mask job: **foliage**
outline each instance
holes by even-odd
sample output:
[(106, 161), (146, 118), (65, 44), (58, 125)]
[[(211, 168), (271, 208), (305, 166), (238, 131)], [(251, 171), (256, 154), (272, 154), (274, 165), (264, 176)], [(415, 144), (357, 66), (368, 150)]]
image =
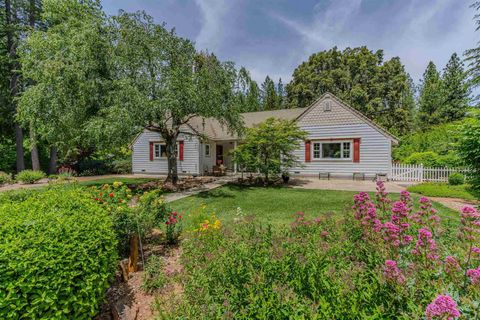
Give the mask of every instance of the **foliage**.
[(2, 155), (0, 158), (0, 171), (11, 172), (13, 169), (16, 157), (15, 146), (14, 142), (9, 140), (10, 139), (2, 139), (1, 134), (0, 136), (0, 154)]
[(4, 289), (0, 290), (0, 317), (4, 319), (90, 319), (97, 314), (107, 288), (116, 268), (117, 257), (116, 252), (116, 242), (111, 220), (106, 211), (92, 202), (89, 194), (78, 187), (73, 186), (37, 191), (22, 192), (0, 197), (0, 286)]
[(155, 190), (147, 192), (140, 196), (136, 209), (139, 215), (144, 216), (151, 216), (153, 220), (153, 225), (157, 226), (164, 223), (165, 219), (171, 212), (169, 207), (165, 200), (161, 195), (161, 192), (158, 190)]
[[(355, 197), (355, 211), (338, 220), (322, 216), (310, 220), (301, 212), (296, 214), (290, 227), (274, 228), (268, 224), (251, 221), (237, 223), (209, 236), (199, 235), (184, 241), (182, 260), (185, 269), (183, 298), (176, 306), (173, 317), (204, 319), (215, 319), (220, 317), (253, 318), (360, 319), (364, 318), (399, 319), (422, 318), (424, 314), (443, 316), (446, 312), (474, 318), (480, 291), (475, 281), (475, 269), (480, 261), (478, 254), (469, 256), (470, 249), (478, 244), (478, 235), (467, 241), (455, 238), (458, 232), (464, 236), (480, 216), (471, 209), (465, 209), (462, 214), (462, 227), (457, 231), (458, 223), (451, 220), (440, 222), (428, 199), (420, 199), (420, 209), (415, 211), (409, 194), (403, 191), (400, 202), (371, 202), (367, 194), (363, 193)], [(441, 299), (449, 300), (449, 309), (442, 307)], [(460, 261), (459, 269), (451, 268), (453, 261)], [(382, 201), (390, 198), (385, 195), (376, 197)], [(445, 299), (439, 295), (449, 295)]]
[(458, 120), (464, 118), (469, 107), (470, 97), (470, 84), (467, 80), (467, 74), (464, 70), (464, 66), (462, 61), (458, 55), (453, 53), (444, 70), (442, 78), (442, 88), (444, 99), (442, 106), (440, 108), (440, 117), (444, 122), (448, 122)]
[(435, 183), (430, 182), (413, 185), (408, 187), (408, 191), (415, 193), (421, 194), (428, 197), (439, 197), (454, 198), (458, 198), (466, 200), (471, 200), (480, 199), (480, 194), (475, 192), (469, 185), (450, 185), (446, 183)]
[[(400, 142), (400, 145), (393, 150), (393, 158), (401, 162), (405, 162), (411, 155), (414, 158), (424, 158), (427, 156), (426, 152), (433, 152), (429, 155), (434, 159), (433, 161), (439, 166), (457, 167), (462, 165), (462, 161), (455, 149), (460, 137), (459, 127), (464, 121), (459, 122), (455, 122), (433, 126), (425, 131), (419, 131), (403, 137)], [(420, 163), (412, 159), (409, 163), (416, 164)]]
[(340, 51), (335, 47), (329, 50), (316, 53), (310, 56), (308, 60), (295, 69), (292, 80), (286, 87), (288, 102), (292, 107), (306, 107), (327, 91), (332, 93), (379, 124), (389, 129), (392, 133), (402, 135), (408, 133), (412, 128), (414, 104), (412, 82), (400, 60), (396, 57), (384, 62), (382, 49), (374, 52), (365, 47), (350, 48)]
[(440, 155), (434, 152), (430, 151), (424, 152), (417, 152), (413, 153), (409, 156), (402, 160), (402, 163), (409, 164), (414, 164), (418, 165), (422, 164), (426, 167), (455, 167), (460, 165), (461, 161), (458, 156), (457, 156), (452, 152), (450, 152), (445, 155)]
[(153, 18), (142, 12), (132, 14), (122, 12), (111, 19), (108, 27), (112, 52), (111, 70), (113, 79), (109, 105), (102, 110), (102, 116), (97, 118), (89, 129), (96, 132), (101, 143), (109, 144), (130, 142), (132, 138), (139, 130), (146, 129), (159, 133), (167, 145), (166, 150), (168, 161), (168, 178), (176, 184), (178, 177), (176, 144), (178, 136), (182, 133), (186, 123), (194, 116), (215, 118), (233, 130), (241, 129), (241, 120), (234, 91), (237, 75), (233, 63), (219, 61), (214, 54), (197, 52), (189, 40), (181, 38), (161, 25), (154, 23)]
[[(466, 62), (468, 65), (468, 69), (467, 71), (470, 77), (470, 81), (473, 87), (477, 87), (480, 83), (480, 43), (477, 42), (477, 47), (470, 49), (465, 52), (466, 58)], [(471, 6), (475, 11), (474, 20), (475, 18), (476, 31), (480, 30), (480, 1), (474, 1)], [(478, 103), (478, 96), (475, 97)]]
[(0, 186), (11, 183), (14, 181), (11, 174), (10, 174), (0, 171)]
[(165, 229), (166, 240), (167, 244), (173, 244), (177, 243), (179, 238), (182, 231), (182, 215), (177, 213), (178, 212), (172, 212), (172, 213), (165, 217)]
[(442, 84), (440, 75), (434, 63), (430, 61), (425, 72), (424, 71), (422, 82), (420, 86), (418, 119), (420, 124), (423, 128), (441, 123), (439, 113), (443, 103)]
[(453, 172), (455, 173), (450, 174), (448, 178), (448, 184), (453, 186), (460, 185), (464, 184), (465, 180), (465, 176), (462, 174), (457, 172)]
[(478, 190), (480, 190), (480, 111), (475, 111), (472, 118), (468, 119), (465, 123), (461, 128), (461, 133), (459, 145), (458, 149), (461, 157), (465, 163), (472, 171), (473, 176), (472, 181), (473, 186)]
[(148, 259), (145, 266), (144, 270), (143, 277), (142, 289), (147, 292), (151, 293), (155, 291), (164, 287), (167, 282), (167, 279), (163, 271), (165, 267), (165, 264), (163, 258), (156, 255), (151, 255)]
[(114, 173), (121, 174), (131, 174), (132, 172), (132, 159), (120, 159), (122, 160), (117, 160), (113, 161), (112, 166), (112, 170)]
[(16, 180), (26, 184), (33, 184), (46, 177), (46, 175), (43, 171), (35, 170), (24, 170), (17, 174), (15, 178), (16, 178)]
[(286, 171), (298, 164), (297, 158), (293, 153), (298, 146), (300, 142), (306, 138), (306, 133), (297, 126), (294, 122), (270, 118), (255, 127), (247, 129), (247, 133), (243, 143), (239, 147), (234, 150), (234, 158), (237, 163), (244, 168), (257, 170), (264, 175), (267, 184), (270, 177), (279, 175), (282, 171)]
[(31, 124), (37, 136), (58, 147), (59, 151), (64, 154), (80, 149), (85, 149), (94, 146), (90, 133), (85, 129), (86, 125), (98, 112), (101, 107), (106, 103), (109, 74), (108, 62), (109, 48), (104, 27), (105, 19), (98, 0), (89, 0), (85, 1), (67, 0), (63, 1), (43, 0), (43, 18), (49, 27), (35, 30), (25, 40), (19, 53), (23, 77), (31, 79), (33, 84), (29, 86), (19, 99), (18, 118), (23, 124)]

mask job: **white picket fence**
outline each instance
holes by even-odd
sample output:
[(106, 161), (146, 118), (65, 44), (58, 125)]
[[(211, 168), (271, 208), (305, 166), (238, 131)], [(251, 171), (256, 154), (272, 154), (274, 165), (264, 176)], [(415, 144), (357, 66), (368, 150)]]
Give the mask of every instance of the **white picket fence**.
[(388, 179), (395, 181), (405, 181), (422, 182), (426, 181), (437, 182), (447, 182), (450, 174), (457, 172), (467, 175), (470, 173), (468, 169), (455, 168), (441, 167), (425, 167), (422, 165), (415, 165), (401, 164), (393, 163), (391, 167), (391, 172)]

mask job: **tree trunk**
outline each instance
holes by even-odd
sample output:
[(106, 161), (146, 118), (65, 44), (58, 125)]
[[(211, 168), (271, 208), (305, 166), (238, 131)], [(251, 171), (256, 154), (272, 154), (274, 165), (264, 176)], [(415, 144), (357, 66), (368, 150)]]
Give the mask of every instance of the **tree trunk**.
[(33, 125), (30, 125), (30, 129), (29, 134), (30, 132), (31, 153), (32, 169), (35, 170), (40, 170), (40, 163), (38, 149), (36, 142), (35, 134), (33, 129), (32, 126)]
[(58, 156), (56, 147), (54, 147), (52, 146), (50, 150), (50, 159), (49, 163), (48, 172), (50, 174), (56, 174), (57, 168), (57, 158)]
[[(40, 170), (40, 164), (37, 143), (33, 126), (30, 123), (29, 133), (30, 137), (31, 149), (31, 155), (32, 169), (35, 170)], [(28, 12), (29, 18), (29, 26), (33, 29), (35, 26), (36, 17), (35, 16), (35, 0), (30, 0), (29, 13)], [(32, 81), (28, 80), (30, 85)]]
[(176, 145), (177, 145), (176, 137), (168, 137), (170, 138), (165, 138), (166, 146), (166, 150), (168, 161), (168, 172), (167, 181), (169, 181), (176, 185), (178, 181), (177, 157), (177, 149)]
[[(18, 93), (18, 84), (19, 80), (17, 56), (17, 45), (14, 32), (14, 25), (16, 22), (16, 13), (12, 12), (11, 0), (5, 0), (5, 18), (7, 33), (6, 31), (7, 39), (7, 48), (9, 53), (10, 65), (10, 89), (12, 109), (14, 112), (16, 109), (14, 100)], [(16, 162), (17, 172), (23, 171), (25, 168), (23, 144), (23, 131), (19, 124), (15, 123), (16, 158)]]

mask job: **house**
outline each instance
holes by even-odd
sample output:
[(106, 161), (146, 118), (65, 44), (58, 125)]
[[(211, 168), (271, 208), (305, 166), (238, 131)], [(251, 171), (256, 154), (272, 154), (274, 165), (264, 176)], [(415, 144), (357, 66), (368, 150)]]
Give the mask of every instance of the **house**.
[[(289, 120), (295, 120), (299, 127), (308, 133), (308, 139), (302, 142), (295, 152), (301, 165), (291, 170), (291, 174), (319, 176), (320, 171), (334, 175), (351, 175), (355, 173), (363, 173), (367, 176), (374, 176), (378, 173), (390, 173), (392, 144), (399, 143), (396, 138), (356, 110), (341, 101), (332, 94), (326, 93), (308, 107), (268, 111), (251, 112), (242, 114), (246, 127), (252, 127), (271, 117)], [(178, 141), (178, 174), (199, 175), (210, 173), (215, 165), (222, 164), (233, 173), (237, 170), (230, 153), (242, 139), (231, 133), (215, 119), (195, 117), (181, 130), (189, 134), (180, 134)], [(133, 141), (132, 173), (167, 174), (167, 162), (165, 148), (161, 136), (157, 133), (146, 130)]]

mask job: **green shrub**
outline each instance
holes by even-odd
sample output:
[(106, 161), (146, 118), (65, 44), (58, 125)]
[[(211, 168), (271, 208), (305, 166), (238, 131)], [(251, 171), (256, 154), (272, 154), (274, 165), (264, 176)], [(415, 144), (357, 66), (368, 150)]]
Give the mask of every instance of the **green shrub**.
[(0, 171), (0, 186), (3, 186), (1, 185), (12, 183), (13, 181), (11, 174), (8, 174), (4, 172)]
[(156, 290), (160, 289), (164, 287), (167, 281), (167, 279), (164, 273), (164, 261), (162, 258), (155, 255), (153, 255), (148, 258), (144, 271), (142, 287), (145, 291), (150, 292), (150, 293)]
[(456, 185), (460, 185), (464, 184), (465, 180), (465, 178), (463, 174), (457, 172), (453, 172), (455, 173), (450, 174), (448, 178), (448, 182), (449, 184), (454, 186)]
[(422, 164), (426, 167), (436, 167), (441, 166), (441, 164), (440, 159), (438, 154), (434, 152), (429, 151), (427, 152), (416, 152), (411, 154), (411, 155), (404, 159), (403, 163), (409, 164), (413, 164), (418, 165)]
[(110, 218), (107, 211), (93, 201), (90, 194), (75, 186), (22, 193), (23, 201), (9, 201), (7, 195), (0, 199), (0, 288), (0, 319), (90, 319), (97, 314), (107, 288), (116, 268), (117, 257), (115, 236)]
[(33, 184), (46, 177), (45, 173), (41, 171), (37, 170), (26, 170), (22, 171), (16, 175), (16, 180), (26, 184)]
[(113, 161), (112, 168), (113, 166), (112, 170), (114, 173), (123, 174), (130, 174), (132, 171), (132, 160), (130, 159), (122, 159), (124, 160), (119, 160)]

